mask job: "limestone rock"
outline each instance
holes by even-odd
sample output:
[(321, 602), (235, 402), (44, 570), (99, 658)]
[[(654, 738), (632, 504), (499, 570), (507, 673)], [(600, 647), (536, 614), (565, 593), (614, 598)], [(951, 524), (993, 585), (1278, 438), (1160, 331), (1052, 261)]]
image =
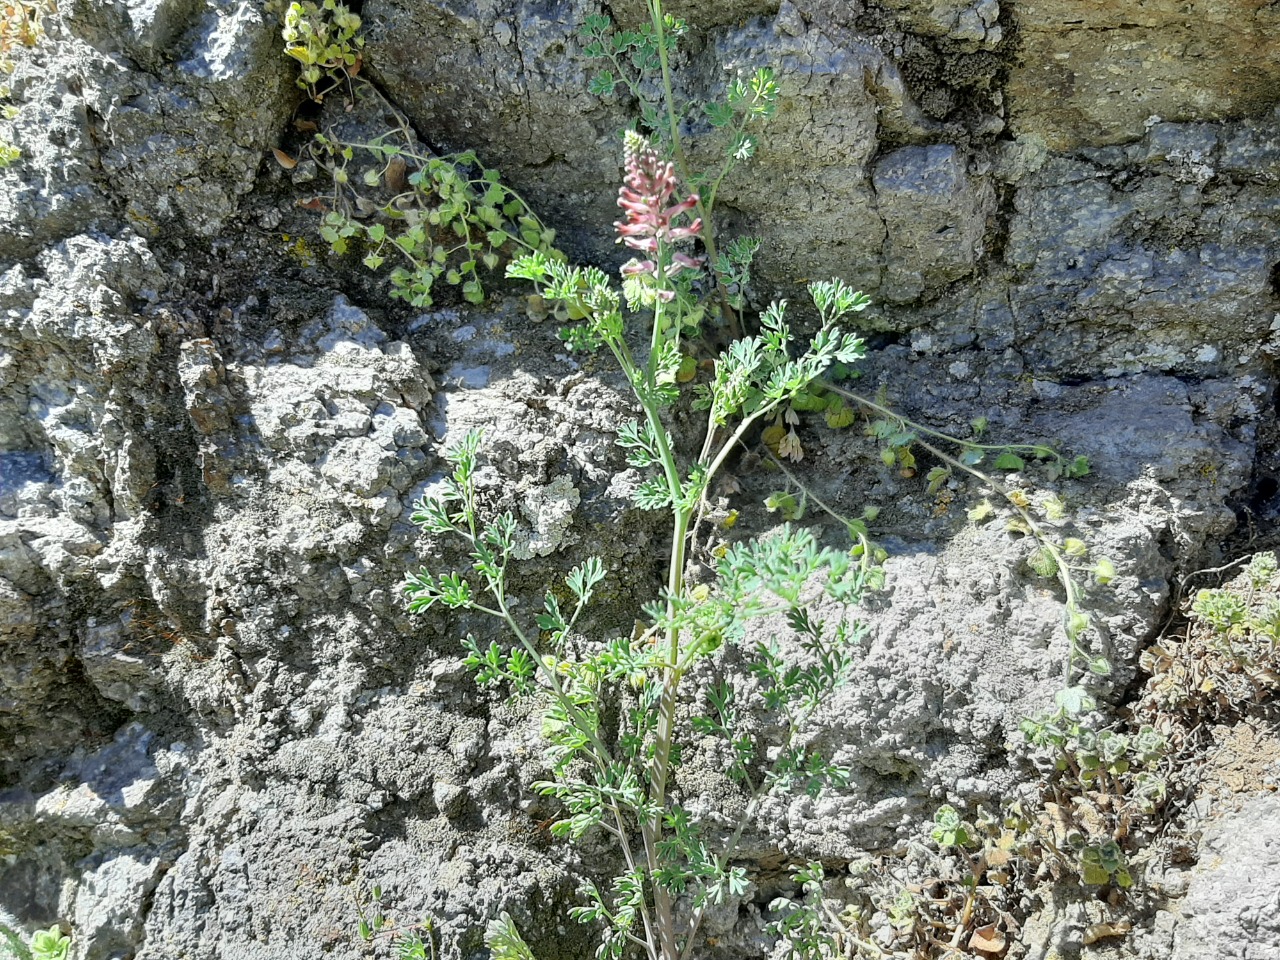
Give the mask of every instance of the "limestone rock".
[[(4, 130), (22, 152), (0, 181), (0, 685), (0, 908), (25, 925), (71, 924), (75, 958), (359, 957), (352, 902), (379, 883), (398, 921), (436, 920), (442, 959), (481, 956), (485, 921), (509, 909), (544, 960), (591, 955), (588, 929), (562, 923), (578, 881), (609, 867), (610, 847), (553, 843), (544, 828), (558, 810), (530, 786), (546, 774), (538, 718), (529, 701), (475, 688), (459, 640), (511, 642), (487, 617), (404, 609), (404, 572), (465, 567), (467, 548), (412, 525), (414, 503), (445, 480), (447, 447), (472, 429), (483, 434), (477, 492), (485, 514), (509, 510), (522, 528), (509, 599), (530, 618), (575, 562), (599, 554), (607, 574), (572, 644), (628, 635), (665, 580), (667, 521), (630, 503), (638, 478), (614, 443), (620, 425), (637, 414), (626, 383), (602, 358), (575, 354), (495, 276), (491, 302), (411, 310), (352, 254), (319, 253), (317, 208), (331, 202), (329, 173), (304, 154), (308, 125), (346, 110), (336, 91), (319, 110), (303, 103), (272, 12), (241, 0), (65, 0), (42, 45), (17, 52)], [(732, 0), (712, 6), (671, 2), (691, 23), (676, 59), (677, 94), (693, 102), (718, 98), (726, 78), (773, 66), (784, 97), (752, 160), (725, 178), (717, 198), (722, 234), (760, 237), (751, 304), (785, 295), (798, 331), (807, 327), (805, 282), (840, 275), (875, 298), (857, 320), (870, 345), (857, 386), (925, 424), (967, 437), (980, 417), (993, 441), (1048, 443), (1091, 458), (1091, 475), (1025, 486), (1027, 497), (1062, 496), (1091, 552), (1115, 561), (1114, 583), (1090, 594), (1091, 644), (1115, 666), (1098, 690), (1103, 712), (1121, 709), (1142, 647), (1168, 618), (1178, 578), (1228, 559), (1240, 517), (1264, 531), (1280, 518), (1275, 400), (1280, 339), (1280, 114), (1275, 110), (1275, 10), (1259, 2), (1106, 4), (1092, 0)], [(873, 438), (802, 419), (804, 482), (838, 513), (881, 508), (871, 534), (889, 550), (887, 590), (854, 614), (867, 625), (853, 682), (824, 704), (816, 740), (856, 773), (846, 791), (774, 798), (744, 836), (744, 855), (763, 868), (751, 897), (770, 895), (769, 869), (806, 855), (840, 860), (919, 839), (938, 803), (993, 803), (1021, 784), (1015, 731), (1061, 684), (1063, 597), (1031, 568), (1026, 537), (965, 515), (990, 492), (957, 475), (937, 489), (882, 462)], [(580, 0), (366, 0), (361, 69), (439, 154), (472, 148), (529, 199), (573, 257), (613, 268), (620, 131), (636, 105), (589, 95), (577, 24), (599, 6)], [(1242, 949), (1272, 957), (1277, 935), (1262, 906), (1275, 865), (1224, 818), (1188, 888), (1180, 924), (1162, 912), (1147, 943), (1175, 943), (1180, 956)], [(766, 535), (776, 520), (760, 504), (780, 478), (735, 453), (725, 496), (699, 540)], [(757, 959), (776, 949), (757, 904), (728, 902), (709, 919), (723, 955)], [(676, 784), (696, 812), (726, 817), (724, 758), (692, 747)], [(1098, 909), (1066, 894), (1023, 938), (1057, 950)], [(716, 163), (703, 113), (685, 118), (696, 167)], [(670, 411), (672, 435), (695, 444), (705, 421), (678, 404)], [(802, 520), (833, 545), (847, 544), (846, 529), (811, 512)], [(609, 6), (628, 28), (645, 22), (641, 0)], [(376, 137), (383, 109), (351, 111)], [(1245, 809), (1257, 827), (1276, 813), (1260, 799)], [(275, 145), (301, 160), (291, 171), (268, 158)]]
[(1280, 74), (1280, 57), (1273, 41), (1279, 15), (1270, 6), (1251, 0), (1181, 3), (1168, 0), (1138, 4), (1118, 4), (1102, 0), (1027, 0), (1016, 5), (1022, 41), (1019, 63), (1009, 79), (1011, 123), (1016, 134), (1037, 129), (1054, 150), (1128, 142), (1140, 135), (1145, 122), (1236, 119), (1272, 106), (1275, 84)]
[(1210, 951), (1221, 956), (1268, 960), (1280, 957), (1280, 926), (1274, 906), (1280, 891), (1280, 801), (1274, 794), (1250, 797), (1236, 811), (1222, 812), (1207, 829), (1200, 846), (1200, 862), (1191, 873), (1186, 895), (1180, 904), (1181, 919), (1175, 928), (1172, 959), (1189, 960)]
[(994, 193), (986, 183), (972, 181), (964, 167), (964, 157), (952, 146), (906, 147), (880, 158), (873, 171), (876, 206), (886, 225), (885, 275), (881, 289), (882, 296), (891, 301), (913, 301), (925, 293), (972, 273), (983, 253), (987, 218), (993, 208)]

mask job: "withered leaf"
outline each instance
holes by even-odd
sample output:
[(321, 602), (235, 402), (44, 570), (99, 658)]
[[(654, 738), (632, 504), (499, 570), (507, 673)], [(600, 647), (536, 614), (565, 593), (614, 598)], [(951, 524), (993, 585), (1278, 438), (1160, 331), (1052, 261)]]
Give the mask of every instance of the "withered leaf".
[(407, 188), (408, 184), (406, 173), (407, 167), (403, 158), (397, 156), (391, 158), (387, 165), (385, 177), (388, 187), (398, 193), (402, 192)]
[(782, 437), (778, 444), (778, 455), (783, 458), (789, 459), (795, 462), (800, 462), (803, 458), (803, 449), (798, 435), (792, 429)]
[(1127, 935), (1133, 929), (1130, 920), (1122, 919), (1112, 923), (1101, 922), (1093, 924), (1086, 928), (1082, 939), (1087, 946), (1105, 938)]
[(1006, 935), (993, 923), (976, 929), (971, 936), (969, 943), (969, 948), (988, 953), (1000, 954), (1005, 950), (1007, 944)]
[(730, 473), (721, 473), (717, 481), (716, 486), (717, 492), (723, 495), (728, 496), (741, 492), (742, 486), (737, 477)]
[(291, 170), (297, 166), (298, 161), (283, 150), (273, 147), (272, 151), (276, 160), (283, 169)]

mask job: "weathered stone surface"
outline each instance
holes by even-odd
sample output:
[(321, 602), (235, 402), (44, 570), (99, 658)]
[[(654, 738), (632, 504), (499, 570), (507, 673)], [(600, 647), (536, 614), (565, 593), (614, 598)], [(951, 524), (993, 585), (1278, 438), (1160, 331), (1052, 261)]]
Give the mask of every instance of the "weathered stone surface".
[[(110, 215), (110, 201), (99, 187), (96, 150), (88, 112), (92, 106), (81, 85), (81, 77), (90, 71), (111, 69), (102, 56), (87, 44), (70, 38), (60, 47), (61, 60), (46, 48), (37, 48), (30, 59), (23, 59), (8, 82), (14, 92), (14, 120), (0, 125), (4, 137), (21, 151), (19, 161), (0, 172), (0, 220), (6, 227), (0, 234), (0, 262), (36, 254), (46, 245), (74, 235)], [(76, 62), (79, 68), (68, 76), (67, 63)]]
[(1280, 896), (1280, 800), (1272, 794), (1251, 797), (1234, 810), (1209, 825), (1201, 842), (1201, 861), (1191, 874), (1185, 897), (1180, 904), (1182, 919), (1175, 929), (1172, 960), (1191, 960), (1211, 952), (1221, 956), (1254, 960), (1274, 960), (1280, 956), (1280, 920), (1275, 909)]
[[(488, 162), (494, 162), (561, 230), (569, 251), (611, 258), (614, 199), (620, 178), (618, 133), (628, 119), (624, 104), (590, 97), (585, 86), (598, 66), (583, 61), (575, 26), (588, 11), (569, 0), (553, 5), (514, 3), (475, 8), (460, 4), (426, 9), (393, 1), (380, 5), (369, 38), (369, 58), (388, 84), (404, 91), (403, 105), (416, 122), (449, 147), (471, 146)], [(830, 38), (818, 13), (811, 24), (796, 7), (786, 3), (775, 22), (766, 17), (715, 29), (680, 62), (680, 96), (700, 100), (715, 99), (726, 76), (747, 74), (762, 66), (776, 65), (789, 104), (772, 123), (753, 164), (725, 182), (718, 201), (726, 221), (764, 239), (758, 268), (775, 288), (798, 261), (819, 276), (837, 272), (863, 287), (877, 288), (885, 226), (876, 212), (867, 168), (880, 122), (889, 123), (919, 138), (926, 128), (892, 60), (865, 39)], [(697, 159), (707, 167), (721, 160), (709, 147)], [(706, 122), (694, 121), (694, 133), (706, 135)]]
[[(1266, 186), (1268, 146), (1275, 134), (1274, 117), (1241, 126), (1158, 124), (1132, 146), (1091, 152), (1071, 158), (1040, 158), (1035, 169), (1010, 166), (1004, 174), (1017, 182), (1003, 259), (1018, 272), (1003, 290), (1009, 318), (998, 334), (1009, 344), (1017, 344), (1029, 364), (1043, 375), (1058, 376), (1099, 369), (1110, 375), (1154, 368), (1202, 375), (1276, 354), (1277, 344), (1271, 326), (1275, 296), (1273, 268), (1280, 259), (1273, 188)], [(1236, 157), (1246, 150), (1259, 161), (1255, 171), (1245, 171)], [(954, 314), (943, 323), (964, 323)]]
[[(134, 721), (119, 728), (113, 741), (96, 752), (75, 751), (59, 774), (60, 783), (39, 795), (11, 790), (0, 794), (0, 834), (10, 844), (33, 845), (29, 856), (0, 865), (0, 902), (29, 920), (48, 926), (60, 917), (72, 922), (78, 956), (99, 960), (132, 950), (141, 937), (149, 897), (173, 852), (170, 828), (183, 803), (174, 794), (182, 764), (181, 746), (157, 747), (154, 733)], [(65, 883), (73, 875), (78, 883)]]
[[(41, 756), (53, 742), (68, 747), (98, 722), (119, 723), (98, 694), (80, 690), (73, 677), (79, 661), (74, 652), (83, 622), (65, 608), (66, 594), (85, 582), (102, 556), (111, 524), (141, 509), (141, 500), (154, 482), (151, 442), (133, 404), (158, 344), (154, 328), (130, 312), (130, 300), (139, 288), (160, 285), (158, 269), (144, 243), (134, 236), (112, 241), (82, 235), (45, 250), (37, 262), (38, 279), (15, 267), (2, 278), (11, 305), (0, 323), (0, 345), (8, 360), (9, 386), (0, 402), (0, 433), (12, 468), (0, 475), (0, 549), (6, 578), (13, 584), (17, 632), (0, 652), (13, 680), (0, 722), (16, 758)], [(110, 660), (103, 645), (91, 642), (87, 663), (104, 664)], [(38, 613), (38, 628), (23, 639), (23, 612)]]
[(276, 25), (260, 9), (234, 2), (74, 2), (62, 4), (62, 17), (52, 25), (57, 42), (39, 45), (30, 57), (20, 59), (12, 81), (18, 113), (12, 125), (22, 155), (17, 163), (0, 174), (0, 214), (11, 227), (0, 240), (0, 259), (7, 261), (36, 253), (41, 247), (96, 225), (108, 228), (120, 220), (111, 198), (123, 199), (123, 219), (142, 235), (154, 236), (179, 222), (194, 235), (211, 236), (235, 211), (239, 197), (249, 190), (263, 155), (275, 141), (291, 106), (289, 67), (278, 51)]
[(907, 0), (890, 0), (883, 5), (897, 14), (900, 23), (913, 32), (932, 37), (943, 37), (947, 39), (994, 49), (1003, 39), (1004, 31), (999, 22), (1001, 10), (998, 0), (934, 0), (928, 4)]
[[(304, 117), (273, 19), (257, 5), (223, 0), (69, 0), (45, 44), (18, 58), (11, 129), (23, 158), (0, 175), (0, 907), (28, 926), (70, 922), (77, 958), (358, 957), (353, 901), (376, 882), (397, 921), (436, 920), (443, 957), (478, 956), (484, 922), (508, 908), (544, 960), (591, 955), (587, 930), (561, 925), (577, 879), (610, 864), (607, 843), (553, 844), (543, 828), (556, 809), (529, 789), (545, 772), (532, 708), (475, 688), (459, 658), (459, 636), (497, 637), (485, 618), (405, 613), (397, 584), (407, 568), (444, 569), (463, 557), (409, 524), (414, 502), (445, 476), (442, 448), (472, 428), (484, 430), (483, 507), (514, 512), (522, 555), (512, 592), (528, 611), (582, 554), (600, 553), (609, 572), (585, 632), (629, 635), (664, 571), (664, 523), (628, 502), (638, 480), (613, 443), (633, 412), (623, 382), (507, 301), (414, 315), (349, 258), (316, 255), (314, 204), (330, 187), (317, 163), (262, 164), (271, 146), (297, 140)], [(859, 388), (956, 435), (982, 416), (993, 438), (1051, 443), (1091, 457), (1090, 477), (1041, 485), (1066, 500), (1092, 551), (1117, 563), (1112, 589), (1090, 593), (1095, 645), (1116, 667), (1098, 693), (1113, 711), (1133, 683), (1138, 652), (1168, 615), (1174, 580), (1223, 551), (1246, 504), (1265, 530), (1280, 333), (1280, 133), (1271, 7), (1239, 1), (1225, 6), (944, 0), (736, 0), (672, 5), (693, 27), (675, 63), (680, 94), (706, 100), (732, 75), (774, 65), (785, 98), (753, 161), (726, 179), (717, 201), (724, 231), (762, 237), (754, 295), (804, 299), (804, 280), (840, 274), (877, 298), (860, 322), (877, 334)], [(1062, 596), (1028, 568), (1029, 541), (964, 517), (988, 492), (956, 476), (937, 492), (883, 464), (868, 437), (804, 422), (804, 477), (818, 496), (849, 516), (880, 507), (872, 532), (890, 550), (888, 590), (860, 614), (869, 626), (855, 680), (825, 707), (817, 736), (855, 775), (846, 792), (772, 800), (748, 831), (743, 856), (769, 869), (809, 855), (840, 861), (917, 838), (939, 803), (992, 803), (1020, 785), (1015, 728), (1060, 685)], [(434, 148), (475, 150), (534, 202), (572, 254), (612, 264), (619, 132), (635, 105), (589, 97), (576, 26), (591, 6), (577, 0), (366, 0), (362, 68)], [(1184, 957), (1229, 943), (1270, 958), (1277, 935), (1261, 912), (1272, 864), (1222, 823), (1184, 902), (1185, 921), (1161, 912), (1156, 931)], [(677, 784), (693, 810), (724, 819), (734, 808), (722, 757), (693, 750)], [(707, 921), (726, 956), (758, 957), (772, 949), (760, 903), (727, 904)], [(734, 463), (738, 536), (764, 535), (776, 520), (759, 503), (780, 481), (746, 460)], [(1068, 943), (1091, 914), (1083, 902), (1063, 902), (1038, 943)], [(1256, 872), (1252, 893), (1225, 885), (1216, 856)], [(676, 408), (672, 432), (696, 439), (702, 421)], [(645, 20), (641, 1), (610, 6), (631, 27)]]
[(888, 301), (909, 302), (917, 299), (927, 290), (934, 290), (972, 273), (983, 253), (987, 219), (994, 207), (994, 195), (988, 184), (972, 181), (966, 171), (963, 157), (954, 147), (939, 145), (927, 147), (908, 147), (883, 156), (875, 165), (872, 179), (877, 208), (886, 226), (885, 270), (880, 293)]
[(1139, 137), (1146, 122), (1236, 119), (1268, 109), (1274, 104), (1280, 61), (1274, 38), (1280, 17), (1271, 4), (1258, 0), (1219, 2), (1159, 0), (1134, 4), (1095, 0), (1025, 0), (1014, 5), (1022, 39), (1018, 65), (1011, 73), (1008, 89), (1012, 128), (1016, 134), (1035, 132), (1054, 150), (1127, 142)]
[(144, 907), (163, 871), (159, 857), (123, 853), (84, 864), (77, 891), (75, 909), (72, 919), (78, 942), (78, 951), (86, 958), (107, 958), (132, 949), (142, 936), (142, 923), (145, 917)]

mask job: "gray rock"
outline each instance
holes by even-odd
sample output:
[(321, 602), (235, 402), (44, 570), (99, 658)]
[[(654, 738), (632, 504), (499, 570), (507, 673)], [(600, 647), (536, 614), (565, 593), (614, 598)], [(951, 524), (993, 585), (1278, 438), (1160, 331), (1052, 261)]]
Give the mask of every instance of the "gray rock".
[(105, 960), (131, 950), (140, 938), (145, 913), (143, 908), (164, 871), (159, 858), (130, 852), (101, 859), (97, 863), (86, 863), (77, 888), (73, 920), (78, 954), (88, 960)]
[(198, 0), (126, 0), (125, 11), (129, 26), (129, 36), (133, 49), (139, 52), (148, 51), (157, 56), (172, 45), (197, 16), (201, 6)]
[(85, 626), (79, 656), (87, 675), (101, 694), (108, 699), (121, 702), (135, 712), (141, 712), (154, 705), (158, 698), (162, 698), (154, 672), (144, 658), (129, 652), (132, 639), (127, 619), (122, 618), (104, 623), (91, 619)]
[(99, 183), (96, 151), (89, 115), (92, 103), (77, 81), (88, 71), (109, 71), (111, 65), (89, 45), (70, 37), (53, 52), (46, 44), (17, 59), (10, 83), (15, 116), (4, 125), (3, 137), (16, 145), (21, 152), (18, 162), (0, 173), (0, 217), (7, 226), (0, 240), (0, 263), (34, 255), (46, 245), (79, 233), (95, 222), (110, 217), (110, 203)]
[(953, 146), (906, 147), (883, 157), (877, 162), (872, 176), (877, 208), (887, 228), (885, 275), (880, 295), (891, 301), (909, 301), (972, 273), (984, 250), (983, 244), (987, 217), (993, 209), (994, 193), (987, 184), (969, 179), (962, 155)]
[[(484, 432), (481, 508), (512, 511), (522, 527), (511, 600), (522, 617), (589, 552), (608, 570), (583, 637), (627, 636), (664, 575), (666, 522), (629, 504), (637, 480), (612, 441), (635, 405), (607, 363), (566, 353), (550, 323), (531, 323), (516, 298), (413, 316), (351, 257), (316, 256), (314, 199), (331, 189), (321, 166), (261, 163), (273, 145), (297, 152), (299, 95), (272, 16), (239, 0), (68, 0), (43, 45), (15, 57), (11, 135), (23, 152), (0, 182), (0, 686), (0, 907), (28, 926), (69, 921), (81, 957), (357, 957), (353, 902), (380, 883), (396, 921), (436, 920), (443, 957), (481, 956), (484, 923), (507, 908), (545, 960), (589, 955), (588, 930), (562, 925), (578, 879), (611, 867), (609, 846), (553, 844), (543, 829), (557, 809), (530, 789), (546, 773), (533, 705), (475, 689), (459, 656), (459, 637), (509, 642), (485, 617), (405, 612), (398, 584), (406, 570), (464, 565), (466, 551), (411, 525), (412, 504), (444, 477), (443, 448), (472, 428)], [(1226, 5), (1192, 38), (1176, 4), (1085, 11), (1074, 25), (1056, 2), (733, 0), (711, 7), (673, 4), (692, 24), (676, 63), (680, 95), (716, 97), (726, 77), (773, 65), (785, 97), (752, 162), (725, 178), (718, 200), (723, 232), (763, 238), (753, 296), (787, 295), (802, 326), (803, 280), (840, 274), (877, 297), (858, 323), (877, 336), (860, 384), (920, 420), (959, 435), (980, 415), (995, 438), (1055, 443), (1092, 459), (1089, 478), (1038, 482), (1027, 496), (1061, 495), (1090, 550), (1117, 563), (1112, 588), (1090, 592), (1091, 646), (1115, 664), (1102, 709), (1118, 709), (1141, 647), (1167, 616), (1173, 580), (1229, 549), (1236, 512), (1273, 472), (1279, 123), (1262, 42), (1273, 14)], [(881, 506), (873, 534), (890, 549), (888, 591), (860, 613), (868, 627), (854, 681), (825, 706), (812, 737), (855, 772), (848, 791), (772, 799), (746, 834), (744, 855), (762, 865), (810, 855), (840, 860), (918, 837), (939, 803), (993, 802), (1021, 785), (1017, 721), (1053, 699), (1064, 654), (1061, 595), (1027, 567), (1031, 543), (963, 514), (989, 493), (957, 477), (938, 492), (881, 465), (873, 441), (804, 421), (805, 479), (825, 502), (850, 515)], [(614, 263), (619, 131), (634, 105), (589, 97), (576, 27), (591, 4), (367, 0), (362, 68), (439, 151), (473, 148), (535, 204), (573, 255)], [(1186, 921), (1159, 919), (1143, 950), (1202, 952), (1217, 923), (1233, 944), (1268, 957), (1277, 937), (1250, 892), (1234, 893), (1209, 855), (1187, 882)], [(691, 809), (725, 821), (736, 801), (716, 752), (692, 748), (676, 785)], [(762, 957), (773, 949), (758, 906), (726, 903), (710, 921), (725, 956)], [(1029, 950), (1067, 945), (1099, 908), (1064, 890), (1022, 936)], [(779, 481), (742, 460), (733, 464), (740, 534), (761, 536), (774, 521), (757, 504)], [(1213, 849), (1267, 886), (1268, 851), (1244, 850), (1225, 826)], [(686, 121), (696, 164), (715, 161), (697, 110)], [(1128, 74), (1101, 48), (1124, 39), (1145, 54)], [(629, 28), (644, 23), (641, 0), (618, 0), (610, 9)], [(1114, 76), (1169, 81), (1113, 98)], [(703, 425), (675, 407), (672, 433), (694, 439)], [(1004, 31), (1018, 24), (1017, 60)]]
[[(1250, 6), (1226, 3), (1191, 21), (1176, 4), (1162, 2), (1147, 6), (1139, 13), (1102, 4), (1083, 9), (1068, 0), (1033, 0), (1018, 6), (1023, 53), (1007, 84), (1015, 131), (1042, 129), (1053, 149), (1065, 151), (1080, 145), (1125, 143), (1139, 136), (1144, 123), (1164, 120), (1223, 120), (1270, 109), (1274, 103), (1268, 91), (1277, 66), (1268, 54), (1274, 14), (1254, 17)], [(1201, 56), (1183, 57), (1167, 55), (1191, 43)], [(1115, 30), (1130, 30), (1123, 47), (1113, 46)]]
[(1271, 794), (1248, 798), (1237, 811), (1223, 811), (1210, 825), (1201, 840), (1199, 863), (1191, 873), (1190, 884), (1179, 908), (1182, 916), (1174, 931), (1172, 960), (1188, 960), (1212, 952), (1220, 956), (1267, 960), (1280, 957), (1280, 922), (1276, 908), (1280, 898), (1280, 799)]

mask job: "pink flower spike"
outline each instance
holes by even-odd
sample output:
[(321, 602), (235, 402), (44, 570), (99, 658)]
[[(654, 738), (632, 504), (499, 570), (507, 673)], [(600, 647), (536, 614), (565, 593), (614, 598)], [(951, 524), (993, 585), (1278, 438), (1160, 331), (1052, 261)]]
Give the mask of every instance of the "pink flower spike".
[(672, 261), (666, 269), (666, 276), (669, 278), (674, 277), (680, 273), (683, 269), (700, 269), (704, 262), (704, 258), (696, 258), (690, 257), (684, 254), (677, 253), (672, 256)]
[(700, 218), (693, 223), (686, 227), (678, 227), (670, 228), (668, 232), (668, 237), (674, 240), (683, 239), (696, 236), (700, 234), (702, 223)]
[(652, 274), (656, 268), (654, 262), (650, 260), (643, 261), (632, 259), (622, 266), (621, 271), (622, 275), (627, 276), (636, 276), (646, 274)]
[(696, 206), (698, 201), (698, 196), (692, 193), (686, 200), (663, 211), (663, 216), (670, 220), (683, 213), (693, 210)]
[[(673, 162), (662, 160), (646, 139), (634, 133), (628, 133), (625, 140), (625, 184), (620, 188), (617, 203), (626, 218), (614, 224), (620, 242), (631, 248), (650, 255), (651, 259), (630, 262), (623, 269), (624, 275), (633, 276), (643, 273), (658, 274), (656, 259), (660, 244), (694, 238), (700, 234), (702, 222), (699, 218), (684, 226), (675, 226), (674, 221), (696, 209), (700, 198), (695, 194), (688, 194), (684, 200), (668, 206), (679, 185)], [(661, 272), (666, 278), (674, 277), (682, 270), (700, 268), (701, 260), (673, 252), (671, 262)]]
[(623, 236), (618, 239), (627, 246), (645, 253), (657, 253), (657, 239), (650, 237), (643, 237)]

